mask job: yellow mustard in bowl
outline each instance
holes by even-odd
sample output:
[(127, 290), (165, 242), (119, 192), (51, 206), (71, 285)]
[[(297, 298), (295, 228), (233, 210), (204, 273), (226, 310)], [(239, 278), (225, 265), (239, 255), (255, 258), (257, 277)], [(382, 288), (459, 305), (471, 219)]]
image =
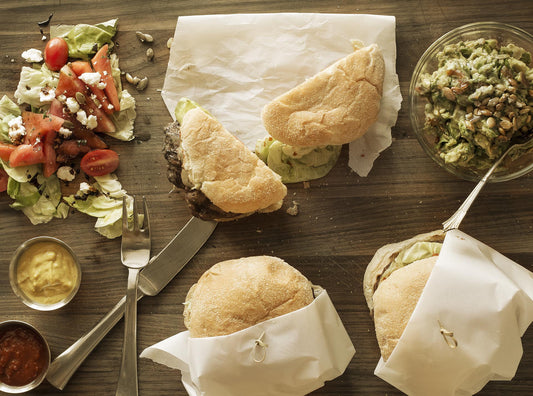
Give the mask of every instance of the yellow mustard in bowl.
[(25, 242), (17, 251), (12, 261), (11, 282), (15, 293), (21, 297), (24, 303), (36, 309), (47, 310), (55, 309), (64, 305), (73, 298), (79, 287), (81, 275), (79, 264), (73, 252), (64, 242), (52, 237), (37, 237)]

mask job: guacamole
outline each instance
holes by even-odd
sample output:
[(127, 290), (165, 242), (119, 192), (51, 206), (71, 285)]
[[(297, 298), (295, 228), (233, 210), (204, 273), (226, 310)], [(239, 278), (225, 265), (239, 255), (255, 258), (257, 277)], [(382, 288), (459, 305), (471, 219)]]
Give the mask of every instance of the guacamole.
[(423, 74), (416, 89), (419, 94), (427, 98), (428, 102), (425, 108), (425, 132), (434, 137), (437, 150), (441, 158), (447, 163), (452, 163), (460, 167), (471, 167), (479, 169), (489, 168), (511, 144), (526, 141), (533, 133), (533, 72), (530, 53), (523, 49), (512, 44), (502, 45), (495, 39), (480, 39), (448, 45), (438, 54), (438, 69), (431, 73)]
[(311, 180), (323, 177), (332, 169), (340, 156), (342, 145), (329, 145), (321, 147), (296, 147), (285, 144), (269, 136), (263, 140), (259, 140), (256, 145), (255, 152), (258, 157), (270, 168), (282, 177), (282, 183), (293, 183)]

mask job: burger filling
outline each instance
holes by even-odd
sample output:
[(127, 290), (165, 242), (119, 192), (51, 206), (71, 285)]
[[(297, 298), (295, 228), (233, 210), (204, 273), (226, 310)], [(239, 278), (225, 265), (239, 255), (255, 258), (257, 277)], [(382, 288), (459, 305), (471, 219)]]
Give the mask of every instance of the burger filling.
[(392, 272), (416, 261), (434, 256), (438, 256), (442, 247), (442, 243), (438, 242), (420, 241), (400, 251), (391, 263), (380, 276), (379, 281), (380, 282), (384, 280), (391, 275)]

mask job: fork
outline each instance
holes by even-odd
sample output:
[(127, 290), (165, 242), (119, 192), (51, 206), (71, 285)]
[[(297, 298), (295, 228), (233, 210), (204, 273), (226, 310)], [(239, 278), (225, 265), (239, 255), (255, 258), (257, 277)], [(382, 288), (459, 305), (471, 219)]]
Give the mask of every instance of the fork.
[(143, 196), (143, 217), (141, 226), (135, 197), (133, 197), (133, 228), (130, 227), (128, 219), (128, 201), (126, 195), (123, 199), (122, 224), (121, 261), (128, 269), (128, 279), (126, 296), (125, 321), (122, 360), (116, 392), (116, 396), (130, 396), (138, 394), (137, 353), (136, 337), (137, 325), (137, 287), (139, 272), (149, 263), (151, 244), (149, 218), (147, 207), (146, 198)]
[(512, 152), (530, 144), (532, 140), (530, 140), (520, 143), (516, 143), (510, 146), (489, 169), (475, 187), (455, 213), (447, 220), (442, 223), (444, 232), (459, 228), (459, 226), (470, 207), (482, 189), (488, 181), (492, 174), (505, 158)]

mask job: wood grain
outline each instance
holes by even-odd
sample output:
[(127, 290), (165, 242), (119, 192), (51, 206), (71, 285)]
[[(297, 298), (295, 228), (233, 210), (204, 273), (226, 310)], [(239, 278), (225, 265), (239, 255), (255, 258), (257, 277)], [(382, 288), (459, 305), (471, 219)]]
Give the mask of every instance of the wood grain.
[[(115, 0), (70, 1), (4, 0), (0, 3), (0, 94), (14, 95), (23, 60), (19, 57), (23, 49), (43, 47), (37, 23), (53, 13), (52, 23), (93, 23), (119, 17), (118, 50), (122, 69), (151, 79), (145, 92), (132, 90), (137, 100), (136, 142), (109, 142), (121, 155), (121, 164), (117, 174), (129, 193), (147, 195), (153, 221), (153, 252), (158, 252), (190, 218), (184, 203), (172, 192), (166, 177), (166, 165), (161, 152), (164, 126), (171, 120), (158, 91), (162, 87), (168, 59), (167, 39), (173, 35), (177, 17), (187, 15), (274, 12), (310, 12), (396, 15), (397, 31), (397, 70), (404, 99), (393, 134), (393, 145), (382, 153), (368, 177), (359, 177), (348, 169), (346, 148), (338, 164), (327, 177), (310, 183), (310, 189), (300, 184), (290, 185), (285, 207), (277, 213), (253, 216), (233, 223), (220, 224), (204, 247), (175, 279), (157, 297), (147, 297), (139, 302), (139, 351), (184, 329), (181, 304), (189, 288), (205, 270), (218, 261), (247, 255), (270, 254), (281, 257), (303, 272), (311, 280), (327, 289), (356, 348), (356, 355), (343, 375), (316, 391), (312, 395), (401, 395), (398, 391), (372, 374), (380, 356), (372, 324), (362, 293), (362, 278), (367, 264), (377, 248), (384, 244), (438, 228), (457, 208), (473, 187), (472, 183), (460, 180), (442, 170), (425, 155), (415, 138), (408, 117), (407, 91), (411, 74), (419, 57), (433, 40), (454, 27), (470, 22), (490, 20), (511, 23), (533, 33), (533, 1), (521, 0), (507, 3), (500, 0), (448, 2), (436, 1), (335, 0), (279, 1), (169, 1)], [(57, 356), (94, 325), (125, 294), (126, 270), (120, 263), (120, 240), (106, 240), (94, 232), (94, 219), (77, 213), (64, 220), (33, 227), (21, 213), (9, 208), (10, 198), (0, 193), (0, 320), (15, 319), (26, 320), (41, 329), (50, 343), (53, 356)], [(8, 278), (9, 260), (16, 247), (25, 240), (36, 235), (55, 235), (70, 244), (80, 258), (83, 269), (82, 285), (77, 296), (68, 306), (53, 312), (38, 312), (24, 306), (11, 291)], [(510, 182), (487, 185), (465, 219), (462, 229), (533, 271), (533, 178), (531, 174)], [(120, 363), (123, 331), (121, 321), (85, 361), (62, 393), (45, 382), (30, 395), (114, 395)], [(187, 395), (176, 371), (141, 358), (139, 362), (140, 395)], [(488, 383), (481, 395), (533, 394), (533, 333), (531, 329), (523, 336), (524, 356), (513, 381)], [(154, 35), (154, 60), (147, 63), (144, 53), (147, 47), (134, 37), (137, 29)], [(301, 203), (299, 216), (290, 216), (284, 211), (294, 201)]]

